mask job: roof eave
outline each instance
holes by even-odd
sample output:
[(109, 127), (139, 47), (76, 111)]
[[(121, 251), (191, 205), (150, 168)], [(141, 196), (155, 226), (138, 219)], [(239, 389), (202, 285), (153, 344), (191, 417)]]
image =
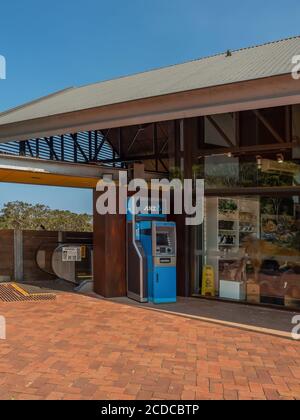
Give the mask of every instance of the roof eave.
[(103, 129), (140, 124), (224, 113), (296, 104), (300, 104), (300, 82), (293, 79), (290, 74), (248, 81), (177, 93), (105, 106), (49, 116), (40, 118), (0, 125), (0, 142), (6, 142), (14, 140), (20, 141), (35, 138), (40, 138), (82, 131)]

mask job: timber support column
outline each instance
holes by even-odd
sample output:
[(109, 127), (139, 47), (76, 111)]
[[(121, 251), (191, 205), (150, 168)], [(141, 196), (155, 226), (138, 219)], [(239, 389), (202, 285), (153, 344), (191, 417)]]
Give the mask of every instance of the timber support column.
[(94, 253), (93, 251), (94, 265), (93, 269), (94, 275), (94, 291), (99, 295), (108, 298), (123, 297), (127, 295), (126, 278), (126, 217), (122, 215), (107, 215), (103, 216), (98, 214), (96, 208), (96, 202), (101, 193), (94, 191)]
[[(181, 239), (178, 242), (177, 278), (178, 282), (177, 290), (178, 296), (186, 297), (190, 297), (192, 293), (193, 269), (193, 254), (194, 250), (192, 248), (192, 227), (186, 225), (186, 214), (181, 215), (175, 215), (171, 218), (177, 223), (177, 237)], [(179, 137), (179, 145), (176, 149), (179, 154), (176, 159), (177, 164), (184, 179), (193, 179), (193, 172), (194, 154), (195, 146), (199, 140), (200, 135), (201, 121), (199, 118), (191, 118), (189, 119), (184, 119), (179, 121), (178, 135)]]

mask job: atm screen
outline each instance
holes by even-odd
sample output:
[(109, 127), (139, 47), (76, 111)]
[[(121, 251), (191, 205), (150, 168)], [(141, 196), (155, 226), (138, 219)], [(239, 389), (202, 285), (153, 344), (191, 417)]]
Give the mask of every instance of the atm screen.
[(157, 236), (157, 246), (162, 247), (160, 246), (165, 247), (163, 246), (168, 247), (169, 245), (169, 237), (167, 233), (158, 233)]

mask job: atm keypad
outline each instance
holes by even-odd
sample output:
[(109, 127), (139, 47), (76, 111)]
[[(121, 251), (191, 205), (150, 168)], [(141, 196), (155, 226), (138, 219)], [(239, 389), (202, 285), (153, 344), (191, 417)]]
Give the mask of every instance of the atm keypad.
[(168, 248), (163, 247), (161, 248), (157, 248), (157, 254), (160, 255), (168, 255), (172, 254), (172, 250), (169, 246)]

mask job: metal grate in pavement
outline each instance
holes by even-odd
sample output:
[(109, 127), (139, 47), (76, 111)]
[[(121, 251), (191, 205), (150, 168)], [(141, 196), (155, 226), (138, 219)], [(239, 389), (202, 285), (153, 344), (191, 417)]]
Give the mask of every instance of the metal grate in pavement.
[(5, 302), (10, 302), (43, 301), (52, 301), (56, 299), (56, 295), (54, 294), (43, 293), (35, 294), (31, 294), (22, 289), (21, 287), (14, 283), (5, 283), (0, 285), (0, 301)]

